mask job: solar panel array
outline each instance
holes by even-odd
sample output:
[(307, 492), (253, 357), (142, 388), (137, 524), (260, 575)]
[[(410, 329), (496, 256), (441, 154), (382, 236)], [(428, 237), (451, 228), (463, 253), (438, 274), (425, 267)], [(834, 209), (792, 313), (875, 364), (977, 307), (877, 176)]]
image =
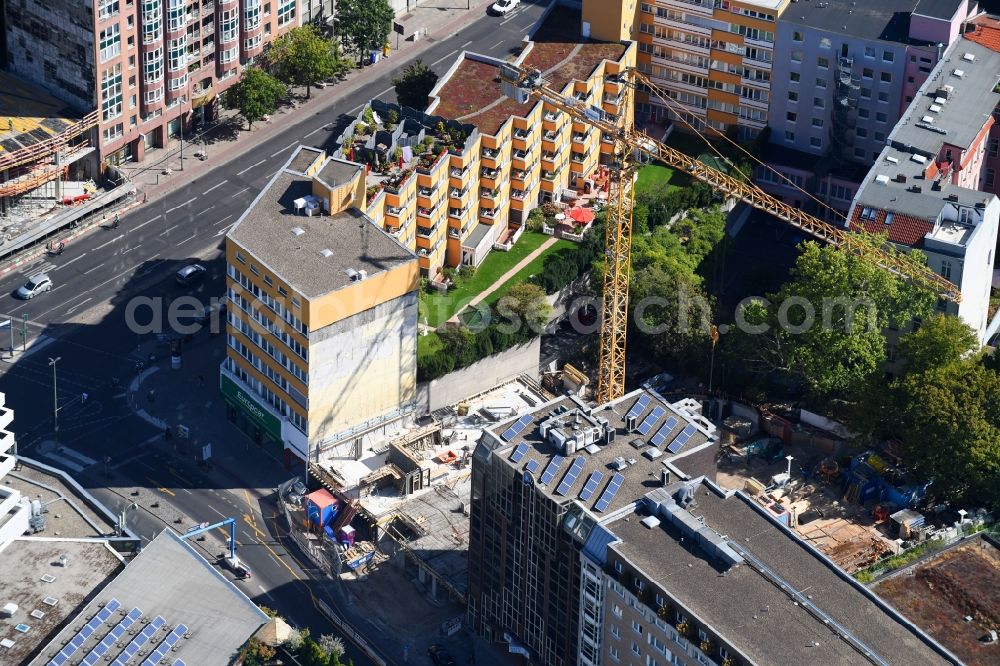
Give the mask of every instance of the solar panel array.
[(525, 467), (525, 470), (530, 473), (534, 473), (540, 468), (540, 464), (537, 460), (531, 459), (533, 460), (529, 460)]
[(553, 479), (562, 463), (564, 462), (565, 458), (556, 454), (548, 464), (540, 479), (540, 483), (543, 485), (549, 484)]
[(649, 395), (643, 394), (636, 402), (629, 411), (626, 416), (626, 419), (631, 418), (638, 418), (638, 416), (642, 414), (649, 404), (651, 399)]
[(60, 653), (49, 662), (49, 666), (64, 666), (85, 642), (100, 626), (104, 624), (121, 605), (117, 599), (111, 598), (105, 605), (70, 641), (63, 649)]
[(532, 422), (533, 417), (530, 413), (522, 416), (519, 420), (510, 426), (501, 436), (505, 441), (511, 441), (527, 427)]
[(558, 495), (566, 495), (579, 476), (585, 464), (585, 460), (583, 456), (575, 457), (571, 466), (556, 491)]
[(172, 666), (186, 666), (185, 662), (180, 659), (176, 659), (178, 660), (175, 660)]
[(587, 501), (593, 495), (603, 478), (603, 473), (599, 471), (593, 471), (590, 476), (584, 487), (581, 491), (579, 497), (583, 501)]
[(638, 433), (643, 436), (646, 436), (663, 416), (666, 412), (665, 408), (659, 405), (658, 404), (642, 422), (637, 429)]
[(594, 511), (599, 512), (605, 511), (610, 505), (624, 481), (624, 476), (616, 472), (594, 507)]
[(518, 445), (512, 454), (511, 453), (510, 459), (514, 464), (519, 463), (524, 457), (529, 450), (529, 446), (523, 443)]
[(650, 440), (649, 443), (651, 446), (658, 447), (662, 445), (666, 438), (679, 422), (679, 420), (676, 416), (671, 415)]
[(110, 633), (109, 632), (99, 644), (95, 646), (82, 662), (82, 666), (95, 666), (107, 653), (112, 647), (125, 633), (142, 615), (142, 611), (138, 608), (133, 608)]
[(697, 431), (697, 427), (692, 424), (688, 424), (684, 429), (670, 444), (667, 449), (671, 453), (678, 453), (683, 447)]
[(157, 616), (153, 621), (148, 624), (138, 636), (136, 636), (114, 662), (111, 666), (123, 666), (135, 656), (156, 632), (166, 623), (162, 616)]
[(142, 666), (155, 666), (162, 659), (183, 636), (189, 629), (183, 624), (179, 624), (156, 649), (142, 664)]

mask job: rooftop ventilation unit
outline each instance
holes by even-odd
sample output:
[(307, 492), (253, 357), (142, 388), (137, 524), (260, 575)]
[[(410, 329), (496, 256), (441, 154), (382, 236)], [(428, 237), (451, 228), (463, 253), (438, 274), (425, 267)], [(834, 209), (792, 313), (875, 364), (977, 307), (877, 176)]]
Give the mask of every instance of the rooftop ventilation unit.
[(655, 516), (647, 516), (640, 521), (645, 527), (652, 529), (660, 525), (660, 520)]
[(928, 123), (932, 123), (935, 121), (934, 120), (933, 116), (926, 115), (921, 118), (922, 123), (923, 122)]
[(946, 104), (947, 99), (943, 97), (939, 96), (937, 96), (934, 101), (935, 105), (942, 106)]
[(893, 156), (887, 156), (885, 160), (893, 164), (897, 164), (899, 163), (899, 159)]
[(304, 234), (304, 230), (300, 227), (295, 227), (291, 230), (294, 236), (300, 236)]
[(952, 73), (954, 76), (960, 79), (964, 77), (965, 73), (964, 70), (959, 69), (955, 69)]
[(881, 175), (881, 174), (876, 176), (875, 181), (881, 184), (886, 185), (890, 182), (890, 178), (886, 175)]
[(942, 109), (942, 107), (937, 104), (933, 104), (929, 107), (929, 111), (933, 112), (934, 113), (939, 113)]
[(324, 249), (320, 251), (321, 255), (326, 258), (333, 256), (333, 251), (329, 249)]
[(976, 57), (974, 54), (970, 53), (965, 53), (962, 57), (963, 60), (970, 63), (975, 61)]
[(912, 154), (910, 158), (911, 161), (921, 164), (925, 164), (927, 162), (927, 158), (925, 156), (917, 154)]

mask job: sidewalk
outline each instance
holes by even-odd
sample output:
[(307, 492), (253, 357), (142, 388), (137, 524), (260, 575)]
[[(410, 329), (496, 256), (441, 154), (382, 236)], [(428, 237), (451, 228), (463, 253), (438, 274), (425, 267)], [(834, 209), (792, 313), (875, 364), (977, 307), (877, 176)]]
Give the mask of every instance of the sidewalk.
[[(359, 90), (387, 72), (400, 69), (436, 43), (455, 34), (482, 17), (486, 8), (495, 0), (468, 0), (470, 8), (464, 7), (464, 0), (429, 0), (395, 21), (405, 27), (396, 51), (396, 34), (389, 34), (393, 50), (389, 58), (383, 58), (376, 64), (352, 70), (344, 81), (321, 88), (313, 87), (310, 100), (300, 95), (291, 106), (281, 108), (266, 121), (257, 123), (253, 130), (247, 130), (234, 111), (223, 111), (218, 120), (198, 134), (185, 139), (183, 171), (180, 158), (180, 142), (175, 140), (168, 147), (150, 150), (143, 162), (121, 167), (137, 187), (140, 201), (153, 201), (239, 156), (248, 144), (264, 142), (310, 115), (323, 111), (341, 97)], [(204, 161), (194, 157), (195, 153), (204, 149), (208, 157)], [(171, 175), (163, 175), (169, 169)]]

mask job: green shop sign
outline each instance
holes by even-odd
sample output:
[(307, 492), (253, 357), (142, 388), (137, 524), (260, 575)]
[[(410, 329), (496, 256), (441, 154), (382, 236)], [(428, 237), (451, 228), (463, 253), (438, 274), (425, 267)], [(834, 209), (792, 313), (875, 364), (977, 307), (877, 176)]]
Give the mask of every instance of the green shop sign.
[(276, 441), (281, 441), (281, 424), (279, 419), (264, 408), (252, 397), (238, 386), (227, 376), (221, 374), (221, 392), (228, 401), (238, 407), (252, 420), (273, 437)]

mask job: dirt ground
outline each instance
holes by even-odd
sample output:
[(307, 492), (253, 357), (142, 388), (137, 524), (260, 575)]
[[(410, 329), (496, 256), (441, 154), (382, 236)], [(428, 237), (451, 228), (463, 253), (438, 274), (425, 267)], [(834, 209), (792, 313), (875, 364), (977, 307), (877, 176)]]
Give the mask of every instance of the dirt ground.
[[(797, 524), (792, 526), (802, 537), (823, 552), (848, 573), (864, 568), (896, 548), (886, 530), (887, 526), (875, 524), (871, 508), (844, 501), (839, 495), (839, 479), (830, 483), (820, 477), (814, 476), (804, 481), (799, 470), (800, 461), (809, 461), (805, 464), (811, 468), (817, 457), (814, 453), (793, 446), (786, 449), (786, 455), (793, 455), (791, 481), (785, 488), (771, 492), (769, 496), (797, 516)], [(743, 461), (732, 462), (720, 461), (716, 481), (725, 488), (745, 489), (747, 480), (753, 478), (765, 486), (769, 485), (772, 477), (787, 470), (788, 464), (784, 458), (772, 465), (759, 458), (755, 458), (748, 465)]]
[(876, 585), (873, 590), (968, 664), (1000, 664), (1000, 643), (987, 644), (979, 640), (991, 629), (1000, 630), (1000, 552), (982, 537), (948, 550), (930, 560), (906, 569)]

